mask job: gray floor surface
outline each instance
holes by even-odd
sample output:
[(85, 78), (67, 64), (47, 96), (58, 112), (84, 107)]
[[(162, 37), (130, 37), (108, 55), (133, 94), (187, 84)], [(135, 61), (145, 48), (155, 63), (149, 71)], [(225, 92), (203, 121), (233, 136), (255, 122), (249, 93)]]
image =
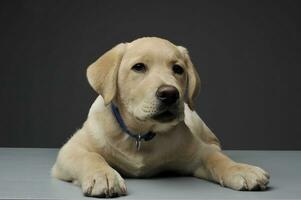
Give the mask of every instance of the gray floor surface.
[[(148, 179), (126, 179), (128, 191), (128, 195), (124, 197), (120, 197), (117, 199), (217, 199), (301, 199), (301, 151), (226, 151), (227, 154), (237, 161), (244, 162), (260, 166), (270, 172), (271, 176), (270, 186), (267, 191), (251, 192), (240, 192), (225, 188), (210, 182), (191, 177), (164, 177)], [(74, 200), (81, 199), (93, 199), (83, 196), (79, 187), (67, 182), (60, 181), (50, 177), (50, 169), (56, 159), (57, 149), (7, 148), (0, 148), (0, 199), (70, 199)]]

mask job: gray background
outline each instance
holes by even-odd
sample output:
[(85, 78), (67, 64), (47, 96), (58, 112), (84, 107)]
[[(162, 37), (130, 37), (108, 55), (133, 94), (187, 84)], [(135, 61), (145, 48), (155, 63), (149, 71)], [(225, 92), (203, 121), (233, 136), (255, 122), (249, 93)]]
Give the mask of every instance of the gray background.
[(187, 47), (190, 51), (192, 59), (199, 70), (202, 81), (202, 90), (197, 102), (197, 109), (200, 115), (221, 140), (225, 149), (301, 149), (299, 120), (301, 112), (300, 105), (301, 96), (300, 91), (300, 7), (297, 1), (264, 1), (186, 1), (133, 1), (81, 1), (0, 1), (0, 71), (1, 95), (0, 128), (1, 132), (0, 147), (60, 147), (74, 131), (81, 126), (86, 117), (88, 110), (96, 95), (87, 82), (85, 75), (86, 67), (107, 50), (119, 42), (129, 41), (142, 36), (158, 36)]

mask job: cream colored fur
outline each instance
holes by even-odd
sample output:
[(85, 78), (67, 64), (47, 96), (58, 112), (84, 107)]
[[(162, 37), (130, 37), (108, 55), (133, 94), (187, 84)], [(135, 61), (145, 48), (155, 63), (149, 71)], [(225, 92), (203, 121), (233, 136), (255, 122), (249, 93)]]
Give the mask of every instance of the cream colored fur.
[[(189, 57), (188, 52), (184, 47), (177, 46), (164, 39), (150, 37), (136, 40), (130, 43), (121, 43), (106, 53), (88, 68), (87, 73), (89, 84), (100, 94), (91, 107), (87, 119), (83, 125), (60, 150), (55, 164), (52, 169), (52, 175), (62, 180), (71, 181), (80, 185), (84, 194), (88, 196), (109, 197), (122, 195), (126, 194), (125, 180), (121, 176), (132, 177), (148, 177), (163, 171), (170, 170), (220, 183), (222, 185), (237, 190), (265, 189), (269, 179), (269, 174), (259, 167), (235, 162), (226, 156), (220, 149), (219, 141), (193, 109), (193, 100), (197, 95), (200, 82), (198, 75)], [(180, 94), (179, 115), (175, 120), (167, 123), (160, 123), (151, 118), (158, 110), (158, 101), (155, 96), (156, 89), (164, 84), (171, 85), (177, 88)], [(133, 133), (152, 131), (156, 133), (156, 138), (143, 143), (139, 152), (136, 148), (134, 139), (123, 133), (111, 112), (110, 105), (111, 101), (117, 105), (126, 124)], [(143, 74), (131, 71), (131, 67), (137, 63), (145, 63), (149, 69)], [(172, 72), (171, 65), (176, 63), (181, 65), (186, 72), (182, 75), (177, 75)]]

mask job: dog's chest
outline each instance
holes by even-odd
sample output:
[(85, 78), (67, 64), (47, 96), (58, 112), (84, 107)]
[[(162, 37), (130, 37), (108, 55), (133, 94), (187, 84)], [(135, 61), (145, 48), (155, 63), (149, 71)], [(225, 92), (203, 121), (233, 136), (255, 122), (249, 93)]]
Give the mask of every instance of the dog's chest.
[(150, 176), (155, 174), (166, 169), (169, 163), (173, 161), (174, 157), (170, 151), (163, 150), (159, 148), (152, 148), (150, 149), (144, 148), (143, 143), (140, 150), (134, 149), (129, 150), (131, 151), (120, 151), (120, 150), (113, 152), (114, 156), (112, 160), (112, 156), (108, 156), (111, 158), (109, 162), (111, 166), (112, 166), (124, 175), (132, 177), (139, 177)]
[(122, 137), (113, 139), (103, 145), (101, 152), (109, 164), (110, 165), (119, 172), (124, 175), (134, 177), (145, 177), (154, 175), (162, 171), (170, 170), (174, 171), (186, 165), (189, 160), (191, 156), (190, 156), (196, 149), (191, 147), (195, 147), (193, 137), (180, 127), (180, 128), (164, 135), (158, 135), (153, 139), (149, 141), (142, 141), (139, 151), (136, 147), (136, 141), (124, 134)]
[[(123, 170), (127, 175), (132, 176), (138, 177), (139, 176), (143, 176), (152, 175), (149, 173), (154, 173), (161, 170), (160, 168), (163, 168), (164, 164), (165, 163), (158, 163), (158, 160), (151, 157), (149, 157), (141, 155), (138, 155), (134, 156), (129, 156), (126, 158), (128, 162), (129, 161), (130, 161), (130, 165), (124, 166), (125, 165), (119, 166), (121, 170)], [(125, 161), (124, 159), (123, 162)]]

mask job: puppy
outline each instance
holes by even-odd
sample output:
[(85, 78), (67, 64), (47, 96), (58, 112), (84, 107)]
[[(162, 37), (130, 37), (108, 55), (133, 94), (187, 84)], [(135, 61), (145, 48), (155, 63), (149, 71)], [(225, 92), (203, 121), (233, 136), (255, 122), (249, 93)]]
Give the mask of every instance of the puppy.
[(250, 190), (265, 189), (268, 183), (269, 177), (267, 172), (258, 167), (233, 161), (222, 152), (219, 141), (193, 109), (193, 100), (198, 94), (200, 82), (198, 74), (191, 61), (187, 50), (183, 47), (177, 46), (166, 40), (153, 37), (139, 38), (131, 43), (121, 43), (110, 50), (87, 68), (87, 76), (90, 84), (99, 95), (91, 107), (87, 119), (83, 125), (60, 150), (55, 164), (52, 169), (52, 176), (65, 181), (71, 181), (80, 185), (85, 196), (110, 197), (125, 195), (127, 190), (124, 180), (121, 175), (128, 177), (149, 177), (163, 171), (174, 171), (180, 174), (206, 179), (236, 190)]

